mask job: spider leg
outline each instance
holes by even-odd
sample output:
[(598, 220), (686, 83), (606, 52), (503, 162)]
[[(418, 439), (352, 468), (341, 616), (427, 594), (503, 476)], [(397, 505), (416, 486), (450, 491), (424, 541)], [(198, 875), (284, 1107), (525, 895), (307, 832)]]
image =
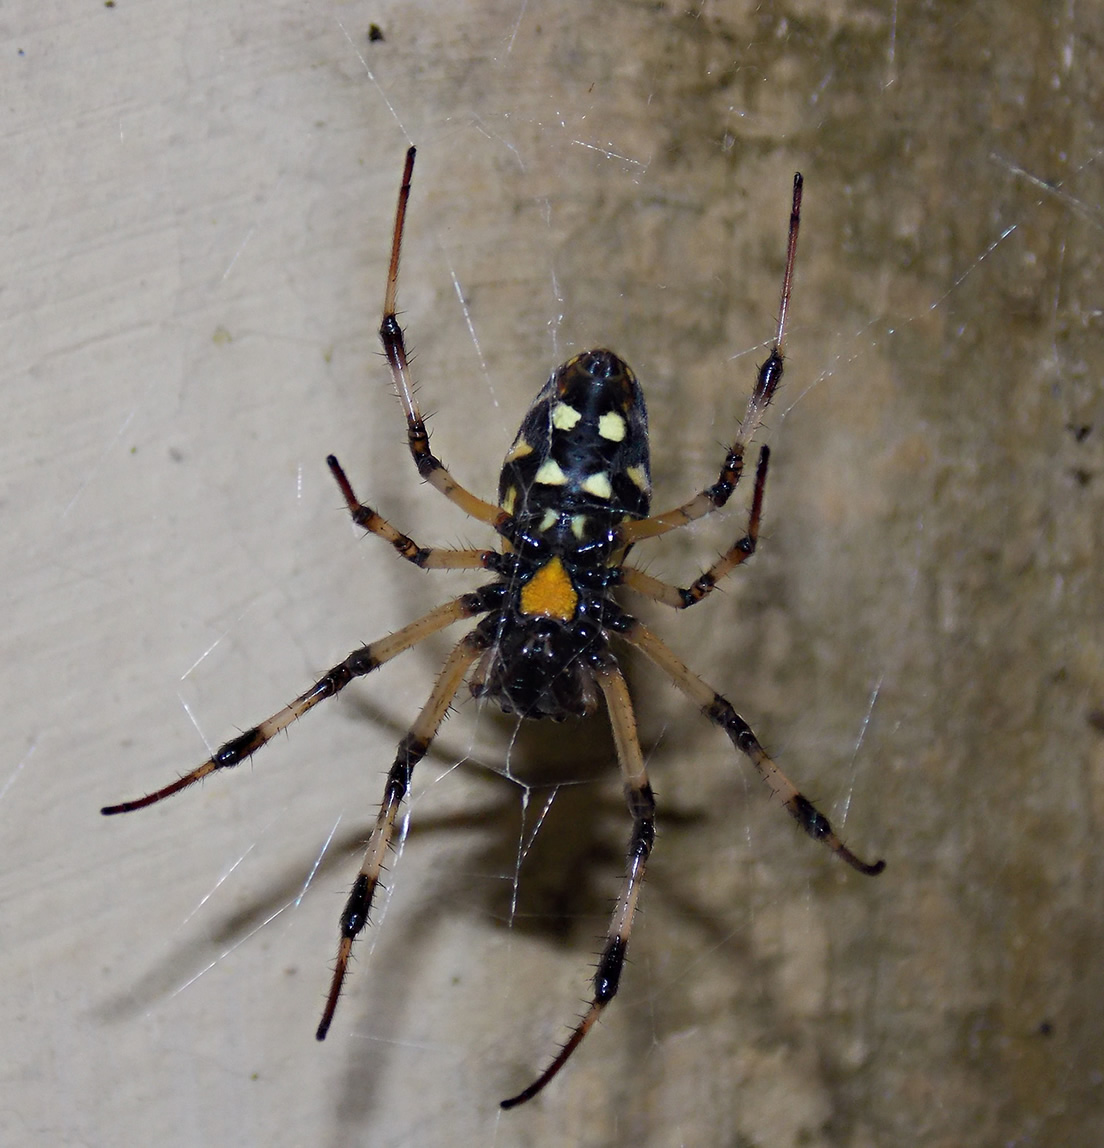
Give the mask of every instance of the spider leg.
[(792, 203), (786, 260), (775, 339), (769, 356), (759, 369), (756, 384), (735, 438), (727, 453), (716, 482), (682, 505), (666, 512), (643, 519), (623, 523), (618, 530), (620, 541), (626, 544), (657, 536), (681, 527), (725, 506), (742, 475), (746, 451), (782, 378), (785, 325), (790, 299), (799, 227), (803, 180), (798, 172), (794, 178)]
[(421, 477), (469, 515), (490, 525), (499, 532), (512, 519), (502, 508), (478, 498), (456, 481), (441, 461), (431, 452), (428, 431), (415, 398), (403, 333), (396, 316), (398, 275), (402, 240), (416, 150), (413, 146), (407, 152), (396, 213), (380, 337), (391, 372), (396, 392), (404, 408), (408, 429), (408, 443), (410, 452)]
[(749, 758), (774, 795), (781, 799), (786, 808), (802, 828), (813, 838), (822, 841), (843, 860), (861, 873), (872, 876), (881, 873), (885, 867), (884, 859), (870, 864), (856, 856), (835, 833), (828, 819), (801, 793), (768, 755), (748, 725), (728, 701), (689, 669), (665, 644), (635, 620), (620, 636), (640, 650), (672, 679), (675, 685), (700, 706), (704, 715), (724, 730), (736, 748)]
[(769, 448), (765, 446), (760, 451), (752, 503), (746, 533), (740, 538), (688, 587), (676, 587), (653, 577), (632, 566), (622, 566), (620, 572), (621, 584), (651, 599), (676, 609), (688, 608), (704, 599), (720, 581), (755, 553), (758, 539), (764, 489), (769, 460)]
[(623, 779), (626, 799), (633, 821), (633, 828), (628, 847), (628, 866), (612, 916), (606, 943), (599, 959), (594, 979), (594, 994), (587, 1010), (566, 1042), (549, 1065), (534, 1082), (521, 1092), (500, 1103), (507, 1110), (530, 1100), (553, 1079), (588, 1033), (605, 1007), (617, 992), (647, 861), (654, 841), (655, 800), (646, 772), (638, 736), (633, 706), (626, 682), (612, 657), (609, 664), (594, 674), (606, 700)]
[(428, 699), (414, 723), (399, 744), (396, 757), (388, 775), (384, 796), (367, 848), (364, 860), (340, 920), (341, 935), (331, 986), (315, 1037), (320, 1041), (325, 1038), (330, 1027), (346, 973), (353, 942), (366, 925), (386, 854), (392, 843), (397, 813), (408, 790), (414, 767), (426, 754), (470, 666), (487, 647), (491, 640), (474, 629), (454, 647), (436, 681)]
[(380, 640), (355, 650), (342, 662), (333, 667), (296, 699), (265, 721), (223, 744), (201, 765), (168, 785), (141, 798), (103, 807), (101, 813), (109, 815), (133, 811), (156, 803), (203, 779), (214, 771), (234, 766), (249, 757), (280, 732), (320, 702), (337, 694), (355, 678), (369, 673), (431, 635), (462, 619), (471, 617), (491, 609), (500, 589), (493, 584), (487, 588), (463, 595), (432, 610), (421, 618)]
[(498, 556), (496, 551), (473, 549), (434, 548), (421, 547), (412, 539), (399, 531), (371, 507), (359, 502), (343, 469), (335, 456), (329, 455), (327, 463), (342, 493), (355, 524), (389, 543), (401, 557), (423, 569), (466, 569), (491, 568)]

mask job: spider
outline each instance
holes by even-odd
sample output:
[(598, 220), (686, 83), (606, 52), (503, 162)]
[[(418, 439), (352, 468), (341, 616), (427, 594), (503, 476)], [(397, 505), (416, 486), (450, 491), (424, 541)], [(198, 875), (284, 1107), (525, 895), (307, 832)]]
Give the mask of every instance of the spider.
[(480, 499), (460, 484), (430, 449), (428, 432), (417, 403), (396, 307), (400, 254), (416, 152), (407, 150), (394, 225), (380, 338), (407, 422), (409, 451), (421, 477), (469, 516), (491, 527), (501, 540), (499, 550), (423, 548), (358, 499), (336, 456), (326, 460), (355, 524), (389, 543), (402, 558), (423, 569), (482, 569), (494, 575), (486, 585), (446, 602), (391, 635), (356, 650), (275, 715), (222, 745), (199, 767), (145, 797), (102, 808), (106, 816), (156, 804), (216, 771), (240, 764), (307, 711), (430, 636), (463, 619), (480, 619), (453, 648), (421, 711), (399, 745), (361, 868), (341, 916), (336, 965), (316, 1036), (323, 1041), (331, 1025), (355, 940), (366, 925), (414, 766), (424, 757), (466, 677), (473, 696), (489, 698), (518, 717), (564, 719), (607, 707), (632, 824), (627, 865), (595, 976), (589, 1006), (564, 1045), (530, 1085), (501, 1104), (508, 1109), (534, 1098), (562, 1068), (618, 991), (638, 898), (653, 843), (656, 804), (646, 771), (630, 694), (613, 648), (615, 640), (644, 653), (731, 741), (803, 829), (862, 874), (877, 875), (886, 863), (866, 863), (849, 850), (824, 817), (781, 771), (731, 703), (695, 674), (658, 638), (619, 606), (613, 594), (619, 586), (679, 611), (696, 605), (756, 550), (769, 460), (768, 446), (759, 451), (746, 532), (686, 588), (664, 583), (625, 561), (634, 544), (673, 531), (725, 506), (743, 473), (745, 454), (783, 375), (783, 346), (800, 220), (802, 177), (796, 173), (776, 335), (716, 482), (679, 506), (653, 516), (645, 398), (629, 365), (609, 350), (596, 349), (575, 356), (553, 372), (530, 406), (501, 469), (497, 505)]

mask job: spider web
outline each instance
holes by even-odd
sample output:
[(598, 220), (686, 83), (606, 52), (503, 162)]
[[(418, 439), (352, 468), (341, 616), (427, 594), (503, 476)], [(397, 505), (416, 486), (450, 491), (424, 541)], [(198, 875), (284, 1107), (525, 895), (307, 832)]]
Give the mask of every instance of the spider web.
[[(1096, 923), (1100, 702), (1099, 139), (1095, 12), (1012, 4), (990, 21), (958, 7), (623, 6), (590, 8), (475, 5), (442, 22), (414, 6), (380, 9), (385, 41), (369, 43), (348, 7), (244, 3), (230, 11), (201, 0), (181, 6), (33, 7), (10, 27), (7, 333), (10, 667), (0, 823), (6, 846), (6, 1031), (22, 1056), (0, 1082), (0, 1140), (107, 1143), (911, 1144), (953, 1140), (968, 1125), (984, 1143), (1075, 1143), (1101, 1127)], [(449, 635), (427, 643), (293, 728), (250, 764), (123, 824), (94, 824), (96, 807), (187, 770), (230, 733), (273, 711), (337, 658), (461, 590), (462, 577), (425, 578), (350, 529), (321, 460), (336, 451), (364, 496), (422, 543), (487, 541), (414, 477), (374, 340), (397, 169), (410, 139), (421, 148), (400, 297), (436, 449), (473, 490), (489, 495), (520, 415), (549, 370), (577, 349), (607, 344), (631, 362), (649, 397), (658, 502), (677, 501), (713, 477), (773, 327), (790, 177), (800, 166), (808, 187), (783, 389), (760, 438), (774, 450), (761, 550), (730, 586), (684, 616), (651, 611), (646, 620), (739, 708), (787, 770), (857, 847), (887, 854), (890, 869), (870, 888), (796, 833), (719, 736), (664, 683), (627, 662), (659, 806), (659, 832), (620, 994), (546, 1099), (505, 1119), (494, 1105), (545, 1063), (588, 990), (630, 828), (604, 725), (523, 728), (462, 697), (417, 777), (384, 887), (326, 1045), (312, 1041), (343, 905), (393, 752), (447, 652)], [(741, 508), (633, 557), (682, 581), (732, 541)]]

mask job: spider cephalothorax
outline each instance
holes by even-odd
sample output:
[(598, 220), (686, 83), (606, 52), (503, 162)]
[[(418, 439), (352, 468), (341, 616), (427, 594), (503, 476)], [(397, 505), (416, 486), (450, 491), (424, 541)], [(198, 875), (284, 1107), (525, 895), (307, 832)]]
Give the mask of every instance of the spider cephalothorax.
[(403, 334), (396, 317), (399, 258), (415, 152), (407, 153), (393, 235), (381, 338), (407, 422), (409, 450), (421, 476), (467, 514), (491, 527), (499, 537), (500, 550), (423, 548), (358, 499), (336, 457), (326, 460), (356, 524), (387, 541), (404, 559), (424, 569), (482, 569), (495, 575), (483, 588), (458, 596), (382, 640), (360, 647), (272, 717), (225, 743), (192, 772), (142, 798), (102, 809), (109, 815), (150, 805), (221, 769), (237, 765), (321, 701), (447, 626), (464, 619), (480, 619), (453, 649), (418, 717), (398, 747), (361, 869), (341, 917), (341, 936), (330, 991), (316, 1035), (323, 1040), (333, 1019), (354, 940), (365, 927), (413, 768), (425, 755), (462, 684), (523, 718), (560, 718), (592, 712), (604, 700), (611, 724), (632, 826), (624, 877), (595, 975), (590, 1006), (559, 1053), (529, 1087), (502, 1103), (508, 1109), (533, 1097), (556, 1075), (617, 991), (644, 873), (655, 837), (655, 800), (646, 772), (631, 698), (613, 650), (614, 640), (642, 652), (727, 736), (803, 829), (863, 874), (878, 874), (885, 863), (865, 864), (842, 843), (828, 821), (778, 768), (731, 704), (689, 669), (661, 640), (620, 609), (611, 594), (618, 585), (678, 610), (694, 606), (756, 550), (769, 456), (766, 446), (760, 451), (746, 530), (716, 562), (685, 588), (670, 585), (625, 562), (634, 543), (675, 530), (724, 506), (743, 474), (745, 452), (782, 377), (782, 348), (798, 232), (802, 181), (796, 175), (776, 337), (716, 481), (685, 503), (652, 516), (647, 415), (641, 390), (629, 366), (609, 350), (593, 350), (574, 357), (553, 373), (528, 410), (502, 468), (497, 506), (466, 491), (430, 450), (428, 432), (413, 394)]

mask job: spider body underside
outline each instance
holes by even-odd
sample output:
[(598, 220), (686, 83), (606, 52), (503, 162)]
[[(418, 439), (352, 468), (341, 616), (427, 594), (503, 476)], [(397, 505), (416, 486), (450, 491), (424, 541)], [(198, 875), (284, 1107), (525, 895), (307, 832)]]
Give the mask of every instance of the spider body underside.
[(425, 756), (461, 685), (520, 717), (561, 719), (593, 712), (603, 700), (609, 714), (632, 825), (626, 871), (594, 978), (591, 1004), (551, 1063), (530, 1086), (501, 1104), (508, 1109), (530, 1099), (556, 1075), (617, 991), (644, 873), (655, 835), (655, 801), (644, 765), (631, 698), (613, 649), (615, 639), (642, 651), (729, 737), (805, 831), (862, 873), (876, 875), (885, 862), (864, 863), (843, 844), (826, 819), (776, 766), (736, 710), (615, 601), (612, 591), (621, 586), (678, 610), (695, 605), (755, 551), (769, 458), (766, 446), (760, 451), (746, 532), (688, 587), (671, 587), (625, 562), (634, 543), (678, 528), (724, 506), (743, 473), (745, 452), (782, 377), (782, 347), (798, 232), (802, 180), (796, 176), (777, 334), (716, 482), (682, 505), (652, 517), (648, 427), (644, 398), (633, 372), (616, 354), (599, 348), (576, 356), (555, 371), (531, 404), (501, 469), (497, 505), (482, 501), (459, 484), (430, 449), (428, 432), (413, 394), (403, 334), (395, 316), (399, 260), (415, 152), (407, 152), (393, 235), (381, 338), (398, 395), (405, 409), (410, 451), (421, 476), (469, 515), (493, 527), (502, 542), (498, 550), (422, 548), (358, 499), (336, 457), (326, 460), (356, 524), (389, 542), (403, 558), (424, 569), (485, 569), (495, 576), (487, 585), (442, 604), (395, 633), (356, 650), (273, 717), (224, 744), (198, 768), (143, 798), (103, 808), (105, 815), (130, 811), (158, 802), (217, 770), (237, 765), (321, 701), (457, 620), (480, 619), (452, 650), (417, 718), (399, 745), (361, 869), (340, 919), (341, 935), (331, 986), (316, 1036), (323, 1040), (331, 1024), (355, 939), (365, 926), (414, 766)]

